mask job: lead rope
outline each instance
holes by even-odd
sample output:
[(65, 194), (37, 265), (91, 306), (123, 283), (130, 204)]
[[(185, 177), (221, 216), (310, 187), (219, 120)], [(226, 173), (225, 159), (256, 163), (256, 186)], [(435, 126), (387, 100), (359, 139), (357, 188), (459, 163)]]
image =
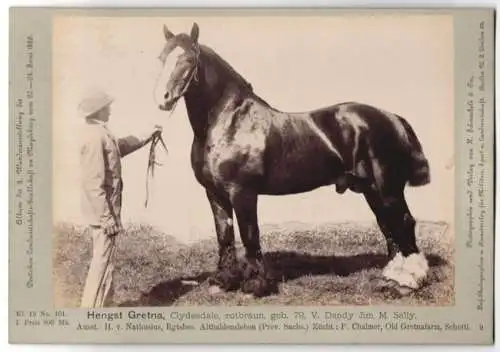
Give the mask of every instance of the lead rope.
[(160, 142), (166, 153), (168, 156), (168, 149), (163, 139), (161, 131), (155, 131), (152, 137), (151, 144), (149, 152), (148, 164), (146, 172), (146, 193), (145, 206), (147, 209), (149, 198), (149, 176), (154, 177), (154, 172), (155, 166), (163, 166), (156, 161), (156, 145)]

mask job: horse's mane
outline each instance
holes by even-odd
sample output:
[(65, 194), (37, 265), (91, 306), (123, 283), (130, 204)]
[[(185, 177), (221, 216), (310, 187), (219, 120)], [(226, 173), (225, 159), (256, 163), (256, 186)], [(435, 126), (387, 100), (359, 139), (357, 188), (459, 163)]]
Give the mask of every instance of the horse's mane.
[(204, 54), (218, 62), (227, 72), (231, 74), (232, 78), (241, 85), (246, 88), (253, 93), (253, 88), (251, 84), (239, 73), (226, 61), (218, 54), (214, 50), (209, 47), (205, 45), (200, 45), (200, 49)]
[(252, 84), (250, 83), (239, 73), (225, 60), (216, 52), (211, 48), (205, 45), (201, 44), (199, 46), (199, 50), (204, 54), (211, 59), (215, 61), (220, 65), (231, 75), (233, 80), (238, 83), (241, 87), (245, 88), (248, 92), (252, 93), (254, 99), (258, 100), (264, 105), (274, 110), (279, 111), (274, 108), (266, 101), (261, 97), (254, 92)]

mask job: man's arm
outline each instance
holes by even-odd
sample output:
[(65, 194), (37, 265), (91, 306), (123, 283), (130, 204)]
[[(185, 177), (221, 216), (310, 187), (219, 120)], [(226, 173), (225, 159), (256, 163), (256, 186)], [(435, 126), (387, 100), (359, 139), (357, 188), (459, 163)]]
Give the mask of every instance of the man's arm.
[(151, 141), (152, 135), (149, 135), (145, 138), (141, 138), (134, 136), (129, 136), (121, 138), (120, 137), (117, 141), (121, 156), (123, 157), (131, 153), (132, 153), (141, 148)]
[(123, 138), (119, 138), (117, 142), (119, 147), (121, 156), (123, 157), (141, 148), (150, 142), (155, 134), (156, 133), (161, 133), (162, 129), (160, 125), (155, 125), (152, 132), (141, 137), (131, 136), (125, 137)]

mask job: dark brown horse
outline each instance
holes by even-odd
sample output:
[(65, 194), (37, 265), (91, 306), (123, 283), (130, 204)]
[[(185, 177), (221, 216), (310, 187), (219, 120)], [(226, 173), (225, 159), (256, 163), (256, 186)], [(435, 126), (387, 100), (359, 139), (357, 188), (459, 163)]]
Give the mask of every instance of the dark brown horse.
[[(429, 165), (417, 136), (408, 122), (400, 116), (368, 105), (352, 102), (342, 103), (303, 113), (288, 113), (276, 110), (254, 92), (252, 86), (212, 49), (198, 42), (199, 27), (194, 23), (190, 34), (182, 33), (175, 35), (165, 26), (164, 31), (166, 43), (160, 55), (163, 64), (174, 50), (181, 52), (165, 86), (161, 86), (163, 99), (160, 109), (170, 111), (183, 96), (194, 135), (191, 154), (192, 167), (197, 180), (205, 189), (213, 213), (219, 248), (218, 270), (211, 279), (212, 284), (224, 290), (238, 289), (261, 297), (277, 291), (277, 284), (269, 275), (260, 244), (257, 211), (258, 195), (284, 195), (310, 191), (322, 186), (335, 185), (338, 194), (350, 190), (364, 195), (375, 216), (387, 243), (390, 262), (384, 270), (383, 276), (415, 289), (425, 277), (428, 269), (426, 260), (417, 247), (415, 236), (415, 222), (404, 197), (405, 185), (420, 186), (430, 183)], [(239, 264), (236, 256), (233, 223), (234, 210), (246, 253), (244, 266)]]

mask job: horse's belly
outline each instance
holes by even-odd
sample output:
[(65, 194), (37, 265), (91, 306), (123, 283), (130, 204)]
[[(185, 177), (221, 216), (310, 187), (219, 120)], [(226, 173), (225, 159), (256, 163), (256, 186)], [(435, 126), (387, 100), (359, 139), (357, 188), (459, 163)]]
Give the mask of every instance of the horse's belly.
[(342, 173), (341, 165), (338, 161), (328, 155), (323, 156), (319, 155), (308, 155), (296, 160), (288, 160), (282, 161), (269, 168), (263, 183), (262, 193), (270, 195), (278, 195), (308, 192), (317, 188), (335, 183), (338, 178)]
[(293, 180), (293, 182), (286, 182), (288, 181), (280, 182), (272, 182), (267, 183), (265, 187), (258, 193), (268, 195), (282, 195), (302, 193), (311, 191), (320, 187), (329, 185), (334, 183), (334, 181), (323, 180), (320, 182), (297, 182), (297, 180)]

